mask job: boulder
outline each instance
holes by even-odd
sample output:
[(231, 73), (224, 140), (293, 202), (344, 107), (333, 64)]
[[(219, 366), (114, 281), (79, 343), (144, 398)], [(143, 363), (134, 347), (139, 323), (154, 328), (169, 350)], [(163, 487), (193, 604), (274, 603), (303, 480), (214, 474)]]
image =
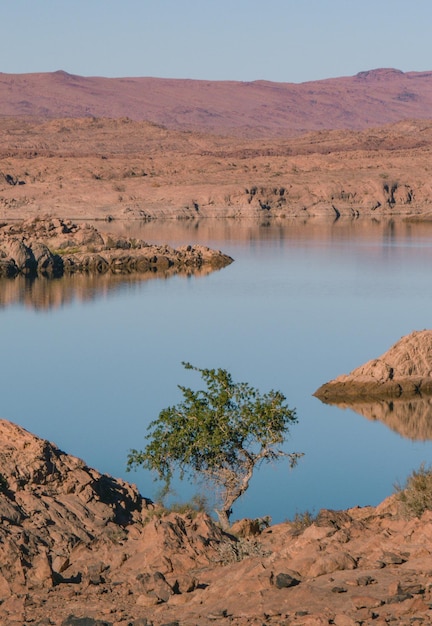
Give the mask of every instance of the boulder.
[(48, 246), (40, 242), (35, 242), (31, 248), (37, 267), (37, 272), (42, 275), (48, 277), (53, 277), (61, 275), (63, 272), (63, 263), (60, 256), (52, 253), (48, 247)]
[(32, 251), (31, 247), (27, 246), (22, 239), (14, 238), (3, 243), (2, 248), (7, 258), (12, 259), (20, 272), (27, 274), (35, 273), (37, 269), (37, 262)]

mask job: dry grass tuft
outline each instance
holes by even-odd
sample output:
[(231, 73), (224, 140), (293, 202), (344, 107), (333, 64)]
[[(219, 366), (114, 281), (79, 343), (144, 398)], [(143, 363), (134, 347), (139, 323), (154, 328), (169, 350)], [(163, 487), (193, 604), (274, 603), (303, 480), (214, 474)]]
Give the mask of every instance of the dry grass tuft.
[(397, 485), (395, 487), (397, 494), (397, 498), (401, 506), (402, 514), (406, 517), (419, 517), (427, 510), (432, 510), (432, 467), (426, 467), (423, 462), (418, 470), (414, 470), (407, 480), (404, 487)]

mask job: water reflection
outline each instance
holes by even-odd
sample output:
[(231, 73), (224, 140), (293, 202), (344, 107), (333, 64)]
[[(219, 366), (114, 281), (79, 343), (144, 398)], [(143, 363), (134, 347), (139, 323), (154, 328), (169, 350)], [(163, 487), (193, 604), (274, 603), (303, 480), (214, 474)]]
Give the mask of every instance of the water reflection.
[(173, 276), (194, 277), (204, 276), (216, 270), (210, 267), (201, 267), (181, 271), (173, 268), (163, 271), (148, 271), (143, 273), (119, 274), (76, 274), (59, 278), (46, 278), (41, 276), (33, 278), (22, 276), (0, 279), (0, 309), (17, 304), (21, 305), (29, 309), (41, 310), (56, 309), (74, 302), (84, 302), (107, 296), (112, 293), (126, 289), (130, 289), (142, 282), (157, 279), (168, 279)]
[(393, 247), (396, 241), (403, 241), (405, 246), (431, 246), (432, 221), (418, 221), (407, 219), (341, 219), (334, 221), (327, 218), (318, 217), (305, 219), (293, 218), (261, 219), (207, 219), (185, 220), (116, 221), (103, 225), (103, 230), (120, 236), (140, 238), (152, 243), (169, 243), (170, 245), (199, 242), (208, 245), (217, 242), (217, 247), (228, 241), (259, 243), (264, 246), (268, 241), (277, 242), (296, 242), (313, 247), (319, 240), (335, 244), (350, 242), (354, 239), (358, 242), (364, 240), (369, 246), (373, 241), (385, 248)]
[(371, 421), (379, 421), (405, 438), (415, 441), (425, 441), (432, 440), (432, 397), (422, 396), (421, 395), (408, 399), (399, 398), (376, 401), (344, 402), (330, 403), (342, 409), (350, 409), (361, 415)]
[[(280, 389), (297, 410), (299, 420), (286, 447), (306, 453), (294, 472), (287, 472), (286, 463), (261, 468), (234, 514), (239, 517), (256, 517), (269, 513), (275, 523), (301, 512), (379, 503), (423, 461), (432, 459), (432, 438), (414, 441), (398, 435), (383, 425), (323, 404), (310, 394), (322, 383), (386, 350), (399, 338), (414, 330), (431, 327), (432, 293), (432, 225), (399, 221), (340, 220), (336, 223), (322, 220), (294, 221), (286, 220), (260, 222), (229, 220), (121, 222), (99, 225), (112, 229), (156, 243), (201, 243), (221, 250), (236, 259), (232, 265), (203, 279), (146, 280), (145, 276), (77, 276), (53, 282), (8, 281), (0, 287), (2, 351), (7, 357), (1, 389), (1, 415), (46, 438), (102, 471), (137, 483), (142, 494), (153, 499), (158, 491), (151, 475), (143, 470), (132, 475), (125, 472), (127, 454), (131, 447), (142, 448), (148, 423), (164, 408), (179, 402), (177, 385), (191, 383), (183, 377), (182, 360), (204, 367), (227, 367), (235, 377), (263, 389)], [(178, 486), (177, 500), (189, 500), (197, 487)], [(428, 431), (414, 428), (415, 436), (429, 437)], [(415, 426), (422, 420), (414, 414), (407, 421)]]
[[(348, 257), (367, 264), (392, 263), (403, 248), (403, 259), (418, 264), (420, 254), (426, 263), (432, 262), (432, 222), (386, 219), (381, 220), (341, 219), (336, 221), (320, 218), (288, 219), (241, 219), (160, 220), (142, 221), (116, 220), (110, 223), (97, 223), (97, 229), (118, 236), (137, 238), (156, 244), (168, 244), (173, 246), (198, 243), (219, 249), (235, 257), (239, 246), (248, 248), (254, 253), (271, 245), (273, 249), (282, 251), (288, 247), (314, 251), (321, 248), (330, 249), (337, 253), (346, 250)], [(23, 304), (26, 308), (39, 309), (58, 308), (75, 301), (83, 302), (106, 296), (122, 289), (130, 289), (142, 282), (154, 279), (167, 279), (174, 275), (192, 276), (204, 276), (215, 270), (206, 266), (200, 269), (183, 272), (173, 269), (163, 271), (132, 274), (74, 275), (57, 279), (36, 278), (32, 280), (19, 276), (14, 279), (0, 279), (0, 309), (15, 304)]]

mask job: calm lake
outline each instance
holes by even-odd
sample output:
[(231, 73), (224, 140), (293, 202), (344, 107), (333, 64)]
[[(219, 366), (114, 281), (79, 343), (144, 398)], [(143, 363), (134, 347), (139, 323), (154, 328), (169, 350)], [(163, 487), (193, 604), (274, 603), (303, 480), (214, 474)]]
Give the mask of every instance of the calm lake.
[[(84, 460), (96, 469), (136, 483), (143, 495), (154, 499), (159, 488), (148, 472), (125, 472), (128, 449), (143, 447), (147, 424), (164, 408), (182, 399), (176, 384), (198, 387), (200, 377), (183, 369), (182, 360), (201, 367), (228, 368), (236, 381), (246, 381), (263, 391), (281, 389), (300, 421), (292, 427), (286, 450), (306, 453), (293, 471), (286, 462), (262, 467), (253, 479), (249, 490), (234, 507), (233, 519), (269, 515), (278, 523), (300, 512), (380, 503), (421, 461), (432, 462), (432, 408), (422, 406), (420, 418), (409, 408), (391, 407), (391, 421), (376, 420), (386, 412), (373, 407), (363, 414), (323, 404), (311, 395), (323, 383), (383, 353), (405, 333), (432, 327), (432, 223), (353, 221), (289, 221), (270, 223), (204, 220), (100, 225), (123, 235), (138, 236), (150, 242), (201, 243), (223, 250), (236, 260), (231, 266), (204, 276), (142, 279), (82, 279), (48, 282), (5, 281), (0, 283), (1, 340), (4, 352), (0, 414)], [(197, 491), (197, 485), (177, 484), (175, 500), (186, 501)], [(416, 429), (416, 420), (422, 419), (422, 429)]]

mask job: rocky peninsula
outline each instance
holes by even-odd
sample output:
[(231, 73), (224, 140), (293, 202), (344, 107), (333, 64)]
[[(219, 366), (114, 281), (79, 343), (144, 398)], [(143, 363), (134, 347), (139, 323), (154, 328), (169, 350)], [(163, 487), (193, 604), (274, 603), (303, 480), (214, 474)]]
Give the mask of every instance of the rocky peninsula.
[(176, 272), (190, 273), (201, 268), (218, 269), (231, 263), (232, 259), (221, 252), (199, 245), (190, 245), (175, 249), (166, 245), (158, 246), (149, 244), (141, 240), (119, 237), (103, 233), (88, 223), (75, 224), (71, 220), (48, 218), (34, 218), (22, 221), (0, 223), (0, 276), (12, 278), (18, 275), (33, 276), (41, 276), (53, 278), (79, 273), (96, 274), (106, 274), (159, 273), (159, 275)]
[(0, 499), (0, 623), (10, 626), (33, 624), (40, 626), (137, 626), (234, 624), (240, 626), (302, 625), (411, 624), (414, 615), (418, 623), (429, 623), (432, 594), (430, 567), (432, 552), (432, 513), (427, 511), (420, 518), (404, 519), (395, 495), (376, 507), (355, 508), (345, 511), (321, 510), (314, 520), (287, 522), (266, 528), (255, 519), (236, 522), (229, 533), (223, 533), (208, 514), (191, 510), (180, 513), (166, 510), (139, 494), (135, 486), (98, 472), (50, 443), (7, 421), (0, 420), (0, 458), (1, 464)]
[(355, 369), (350, 374), (342, 375), (320, 387), (314, 395), (324, 402), (335, 403), (342, 401), (353, 401), (378, 400), (388, 398), (408, 398), (432, 394), (432, 330), (427, 330), (415, 331), (408, 335), (403, 337), (384, 354)]

